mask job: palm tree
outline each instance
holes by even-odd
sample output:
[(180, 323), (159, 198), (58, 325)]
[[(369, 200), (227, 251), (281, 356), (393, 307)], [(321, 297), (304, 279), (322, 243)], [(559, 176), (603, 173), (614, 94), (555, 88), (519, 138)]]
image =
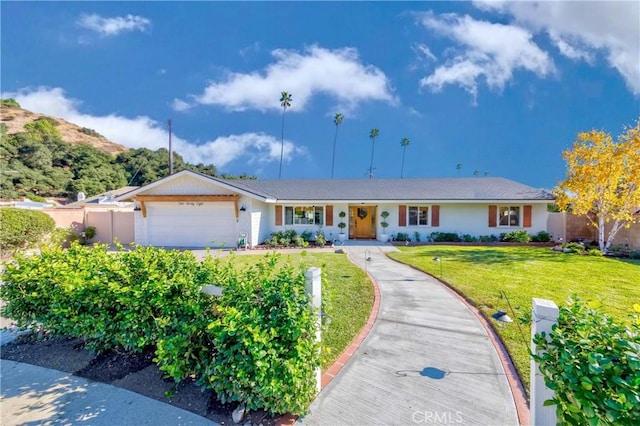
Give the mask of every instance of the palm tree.
[(403, 148), (402, 164), (401, 169), (401, 178), (403, 178), (403, 173), (404, 163), (406, 148), (410, 143), (410, 142), (409, 138), (404, 137), (401, 141), (401, 145)]
[(463, 166), (463, 164), (462, 163), (458, 163), (456, 166), (456, 168), (458, 172), (458, 177), (460, 174), (460, 172)]
[(288, 92), (284, 91), (281, 94), (280, 102), (283, 109), (281, 132), (282, 130), (281, 151), (280, 163), (279, 174), (279, 179), (281, 178), (282, 166), (283, 159), (284, 139), (284, 120), (286, 109), (291, 106), (292, 96)]
[(370, 165), (369, 172), (369, 179), (371, 179), (373, 174), (373, 164), (374, 152), (375, 140), (379, 135), (379, 129), (375, 128), (373, 128), (370, 132), (370, 137), (372, 141), (372, 152)]
[(334, 138), (333, 150), (332, 169), (331, 173), (331, 177), (333, 180), (334, 173), (335, 155), (336, 143), (339, 125), (341, 124), (344, 118), (343, 114), (337, 113), (334, 117), (334, 123), (336, 127)]

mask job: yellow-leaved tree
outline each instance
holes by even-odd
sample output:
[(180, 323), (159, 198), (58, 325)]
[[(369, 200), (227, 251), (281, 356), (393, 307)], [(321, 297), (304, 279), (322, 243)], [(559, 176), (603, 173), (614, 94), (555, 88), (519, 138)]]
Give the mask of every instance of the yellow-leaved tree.
[(604, 252), (608, 251), (617, 232), (624, 227), (628, 227), (640, 219), (640, 118), (634, 126), (626, 129), (615, 142), (607, 132), (595, 130), (579, 133), (571, 149), (564, 151), (563, 156), (567, 164), (566, 178), (553, 190), (556, 197), (556, 203), (561, 210), (568, 210), (577, 215), (585, 215), (598, 231), (598, 239), (600, 250)]

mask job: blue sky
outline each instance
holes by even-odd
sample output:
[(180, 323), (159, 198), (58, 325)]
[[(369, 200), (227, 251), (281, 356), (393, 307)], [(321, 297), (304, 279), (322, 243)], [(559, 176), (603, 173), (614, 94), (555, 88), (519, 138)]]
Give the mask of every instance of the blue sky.
[(27, 109), (56, 116), (95, 130), (126, 147), (168, 147), (167, 119), (173, 119), (175, 150), (191, 162), (214, 163), (220, 172), (239, 174), (245, 172), (265, 179), (278, 178), (283, 110), (279, 101), (281, 91), (291, 92), (293, 103), (284, 116), (285, 157), (282, 178), (330, 178), (337, 112), (345, 117), (337, 132), (335, 178), (366, 178), (372, 154), (371, 128), (380, 129), (375, 142), (373, 178), (400, 178), (402, 157), (401, 139), (408, 138), (403, 177), (436, 177), (485, 175), (507, 177), (535, 187), (551, 188), (564, 177), (565, 164), (560, 155), (582, 130), (603, 129), (616, 136), (640, 117), (640, 3), (634, 2), (67, 2), (1, 2), (1, 97), (14, 97)]

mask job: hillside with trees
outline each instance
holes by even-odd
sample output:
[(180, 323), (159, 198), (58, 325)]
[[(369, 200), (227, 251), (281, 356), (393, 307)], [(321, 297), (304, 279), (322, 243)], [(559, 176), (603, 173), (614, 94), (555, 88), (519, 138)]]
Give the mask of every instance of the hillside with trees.
[[(145, 185), (169, 174), (169, 151), (163, 148), (154, 151), (146, 148), (129, 149), (108, 140), (94, 130), (81, 127), (57, 118), (33, 113), (22, 109), (14, 99), (1, 100), (2, 121), (0, 125), (0, 199), (16, 199), (22, 196), (36, 200), (47, 197), (72, 198), (81, 191), (90, 196), (129, 185)], [(178, 153), (173, 152), (174, 173), (186, 169), (212, 176), (218, 176), (216, 167), (212, 164), (189, 164)], [(242, 174), (241, 178), (254, 178)], [(235, 176), (219, 176), (231, 179)]]

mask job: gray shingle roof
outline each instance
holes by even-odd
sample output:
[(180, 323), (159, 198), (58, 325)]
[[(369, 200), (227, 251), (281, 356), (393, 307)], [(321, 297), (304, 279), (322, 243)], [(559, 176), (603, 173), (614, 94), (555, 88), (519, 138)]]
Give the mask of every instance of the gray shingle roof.
[(554, 200), (553, 196), (546, 190), (538, 189), (503, 178), (493, 177), (475, 177), (471, 178), (426, 178), (404, 179), (305, 179), (283, 180), (220, 180), (231, 186), (254, 194), (263, 198), (292, 201), (305, 201), (309, 200), (326, 201), (356, 201), (360, 200), (383, 201), (424, 200), (461, 201), (466, 200), (470, 201), (489, 200), (519, 201)]

